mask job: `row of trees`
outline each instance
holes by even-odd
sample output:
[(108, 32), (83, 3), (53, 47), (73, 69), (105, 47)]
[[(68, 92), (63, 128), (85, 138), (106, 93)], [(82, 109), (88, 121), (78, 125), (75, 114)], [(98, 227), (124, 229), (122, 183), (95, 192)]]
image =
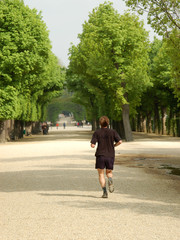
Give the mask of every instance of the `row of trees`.
[(49, 38), (49, 33), (40, 13), (38, 13), (35, 9), (31, 10), (29, 7), (24, 5), (23, 1), (19, 0), (1, 0), (0, 3), (0, 135), (1, 141), (14, 137), (15, 138), (21, 137), (23, 133), (22, 129), (24, 124), (28, 126), (33, 122), (42, 121), (45, 117), (47, 103), (53, 98), (59, 95), (60, 91), (63, 87), (63, 83), (65, 76), (63, 69), (59, 65), (57, 57), (51, 52), (51, 44)]
[[(160, 0), (155, 1), (139, 0), (123, 0), (130, 6), (141, 14), (146, 10), (148, 15), (148, 21), (158, 34), (163, 36), (163, 40), (155, 40), (150, 45), (148, 34), (137, 16), (129, 13), (121, 15), (113, 8), (111, 3), (103, 3), (89, 15), (89, 20), (83, 24), (83, 32), (79, 36), (80, 43), (76, 46), (72, 45), (69, 53), (70, 57), (70, 63), (67, 70), (66, 79), (68, 89), (74, 93), (74, 100), (77, 104), (70, 103), (71, 96), (56, 99), (48, 106), (48, 113), (54, 120), (61, 111), (68, 109), (79, 117), (85, 111), (78, 104), (82, 105), (86, 108), (87, 119), (93, 123), (93, 130), (98, 126), (97, 119), (102, 115), (108, 115), (111, 120), (111, 125), (128, 141), (132, 140), (132, 130), (152, 132), (180, 136), (180, 113), (178, 105), (180, 98), (180, 57), (179, 50), (180, 46), (179, 35), (179, 0), (170, 0), (166, 1)], [(17, 138), (22, 136), (22, 129), (24, 125), (28, 127), (33, 124), (39, 130), (38, 122), (45, 119), (47, 104), (51, 99), (59, 96), (62, 89), (65, 76), (65, 70), (61, 68), (56, 57), (52, 52), (47, 29), (40, 15), (35, 9), (31, 10), (20, 0), (0, 0), (0, 135), (1, 141), (12, 137)]]
[(142, 14), (146, 13), (148, 22), (158, 35), (162, 36), (164, 41), (166, 42), (166, 51), (170, 57), (172, 65), (171, 73), (173, 78), (173, 89), (179, 100), (180, 98), (180, 73), (179, 69), (180, 63), (180, 40), (179, 42), (180, 34), (180, 5), (179, 0), (166, 0), (168, 1), (160, 0), (138, 0), (140, 1), (132, 0), (124, 0), (128, 6), (132, 8), (135, 11), (142, 15)]
[[(113, 7), (111, 3), (104, 2), (89, 15), (89, 20), (83, 24), (83, 32), (78, 36), (80, 41), (77, 46), (72, 45), (70, 52), (70, 63), (67, 72), (67, 85), (70, 91), (75, 92), (74, 97), (75, 101), (85, 106), (87, 113), (87, 118), (93, 122), (93, 126), (95, 129), (97, 120), (102, 115), (107, 115), (110, 117), (112, 126), (128, 141), (133, 141), (131, 127), (135, 130), (146, 130), (150, 132), (157, 132), (179, 134), (179, 124), (178, 120), (179, 116), (178, 99), (180, 99), (179, 74), (178, 38), (178, 31), (177, 26), (168, 22), (168, 32), (162, 41), (155, 39), (151, 45), (149, 42), (148, 34), (136, 15), (127, 13), (121, 16)], [(136, 5), (137, 1), (126, 1), (130, 5)], [(165, 131), (165, 119), (168, 119), (167, 131)], [(158, 27), (159, 22), (157, 22), (157, 32), (163, 33)], [(152, 7), (156, 5), (152, 4), (149, 19), (151, 19)], [(154, 18), (152, 17), (152, 26), (155, 26)], [(161, 20), (167, 23), (167, 18)], [(145, 4), (146, 0), (141, 3)], [(143, 6), (147, 9), (147, 5)]]
[[(180, 35), (180, 21), (179, 23), (180, 15), (179, 16), (180, 8), (179, 0), (170, 0), (166, 1), (162, 0), (151, 1), (145, 0), (124, 0), (129, 7), (141, 14), (147, 13), (148, 22), (152, 27), (156, 33), (163, 37), (163, 41), (162, 42), (155, 40), (151, 46), (150, 57), (150, 76), (154, 86), (146, 92), (143, 96), (141, 105), (138, 109), (138, 115), (135, 122), (140, 124), (133, 124), (134, 128), (135, 129), (164, 134), (170, 134), (174, 136), (180, 136), (180, 110), (179, 106), (180, 94), (180, 72), (179, 68), (180, 64), (180, 43), (179, 39)], [(151, 96), (151, 101), (149, 101), (147, 96)]]
[(150, 87), (143, 93), (140, 106), (136, 109), (137, 113), (135, 117), (132, 118), (132, 122), (133, 130), (138, 131), (153, 132), (159, 134), (169, 134), (175, 136), (180, 136), (180, 107), (178, 107), (178, 98), (175, 94), (175, 90), (173, 86), (174, 80), (172, 72), (172, 62), (170, 57), (167, 52), (167, 43), (156, 39), (150, 46), (149, 59), (150, 57), (149, 68), (149, 76), (153, 85)]
[(53, 123), (54, 126), (56, 122), (58, 119), (59, 121), (58, 116), (61, 112), (62, 113), (66, 115), (73, 113), (73, 116), (76, 121), (81, 121), (85, 119), (86, 117), (86, 113), (85, 108), (81, 105), (73, 102), (73, 98), (72, 94), (68, 93), (68, 92), (65, 88), (62, 94), (63, 95), (58, 98), (54, 98), (48, 105), (47, 110), (47, 119)]

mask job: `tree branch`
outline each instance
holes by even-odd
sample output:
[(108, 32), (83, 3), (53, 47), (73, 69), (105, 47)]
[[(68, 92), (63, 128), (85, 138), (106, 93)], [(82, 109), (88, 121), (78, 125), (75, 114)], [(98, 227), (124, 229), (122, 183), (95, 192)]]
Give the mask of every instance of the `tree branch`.
[(176, 27), (180, 29), (180, 27), (173, 18), (169, 11), (168, 10), (167, 6), (164, 1), (165, 0), (161, 0), (162, 4), (164, 7), (165, 8), (161, 7), (162, 10), (164, 10), (162, 11), (166, 13), (169, 19)]

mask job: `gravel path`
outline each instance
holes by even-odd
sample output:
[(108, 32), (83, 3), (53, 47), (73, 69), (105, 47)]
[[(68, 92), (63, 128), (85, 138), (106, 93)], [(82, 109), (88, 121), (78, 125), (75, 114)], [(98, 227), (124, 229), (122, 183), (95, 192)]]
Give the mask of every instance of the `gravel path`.
[[(91, 136), (89, 129), (68, 128), (64, 130), (50, 131), (49, 135), (45, 136), (41, 135), (29, 137), (20, 142), (0, 144), (0, 240), (180, 240), (180, 214), (179, 179), (175, 180), (161, 176), (145, 173), (143, 169), (116, 165), (114, 172), (115, 192), (109, 195), (108, 199), (101, 199), (102, 192), (98, 182), (97, 173), (94, 167), (94, 149), (91, 149), (89, 143)], [(138, 146), (142, 154), (142, 149), (148, 149), (148, 141), (145, 141), (145, 145), (139, 140), (132, 143), (124, 143), (116, 149), (117, 155), (121, 151), (124, 153), (133, 153), (133, 145), (137, 151)], [(163, 145), (155, 146), (156, 151), (161, 150)], [(154, 145), (149, 141), (150, 147), (154, 149)], [(178, 142), (174, 146), (178, 152)], [(174, 151), (172, 146), (171, 150)]]

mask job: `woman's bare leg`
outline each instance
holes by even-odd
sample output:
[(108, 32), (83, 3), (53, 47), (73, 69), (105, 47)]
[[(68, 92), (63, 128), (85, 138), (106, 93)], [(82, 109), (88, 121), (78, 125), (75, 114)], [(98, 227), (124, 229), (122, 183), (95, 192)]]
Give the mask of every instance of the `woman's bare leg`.
[(107, 185), (106, 184), (104, 173), (104, 169), (97, 169), (98, 171), (99, 177), (99, 181), (102, 188), (103, 188)]
[(108, 169), (106, 169), (106, 174), (107, 178), (112, 178), (113, 177), (112, 170)]
[(111, 193), (114, 192), (114, 186), (112, 178), (113, 174), (112, 175), (112, 170), (108, 169), (107, 168), (106, 173), (108, 180), (109, 193), (110, 191)]

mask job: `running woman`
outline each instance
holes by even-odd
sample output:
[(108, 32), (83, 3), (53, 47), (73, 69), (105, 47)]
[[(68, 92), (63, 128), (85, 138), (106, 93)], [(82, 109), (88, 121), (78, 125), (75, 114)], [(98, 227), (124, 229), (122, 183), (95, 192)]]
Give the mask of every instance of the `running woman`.
[(101, 186), (103, 190), (103, 193), (102, 198), (108, 198), (108, 195), (106, 186), (106, 182), (104, 174), (104, 169), (106, 169), (106, 175), (108, 179), (108, 183), (109, 191), (111, 194), (114, 190), (114, 186), (112, 177), (113, 177), (112, 171), (113, 171), (114, 166), (115, 152), (114, 148), (122, 143), (122, 140), (116, 131), (112, 129), (109, 129), (109, 121), (108, 117), (104, 116), (103, 116), (99, 119), (99, 123), (101, 127), (101, 128), (95, 131), (92, 137), (91, 142), (91, 147), (95, 149), (96, 143), (98, 143), (95, 155), (96, 157), (96, 161), (95, 168), (97, 169), (99, 177), (99, 181)]

